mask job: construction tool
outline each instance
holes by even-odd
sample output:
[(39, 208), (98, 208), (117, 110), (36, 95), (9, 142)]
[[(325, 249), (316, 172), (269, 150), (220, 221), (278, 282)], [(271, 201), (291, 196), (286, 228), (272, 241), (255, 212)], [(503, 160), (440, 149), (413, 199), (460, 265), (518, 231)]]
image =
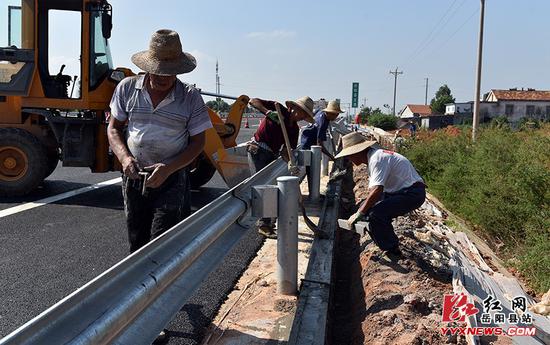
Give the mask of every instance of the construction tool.
[[(285, 144), (290, 162), (292, 166), (296, 167), (295, 158), (292, 154), (290, 143), (284, 120), (279, 104), (275, 103), (276, 110), (285, 142)], [(299, 192), (299, 204), (302, 214), (304, 221), (310, 230), (316, 235), (320, 238), (326, 238), (327, 236), (323, 231), (319, 230), (319, 228), (307, 215), (305, 207), (303, 201), (303, 196), (300, 189)]]
[(146, 188), (146, 184), (147, 180), (151, 174), (150, 172), (146, 171), (141, 171), (137, 173), (140, 177), (140, 185), (141, 193), (144, 197), (145, 196), (147, 192)]

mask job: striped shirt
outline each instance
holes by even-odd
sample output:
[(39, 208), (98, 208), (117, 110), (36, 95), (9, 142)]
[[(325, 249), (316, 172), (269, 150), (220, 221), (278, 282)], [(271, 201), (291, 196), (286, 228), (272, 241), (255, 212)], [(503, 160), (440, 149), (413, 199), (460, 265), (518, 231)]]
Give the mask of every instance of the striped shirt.
[(207, 109), (201, 96), (197, 89), (176, 79), (175, 85), (171, 92), (154, 109), (149, 93), (144, 85), (145, 75), (141, 75), (126, 78), (120, 82), (114, 93), (110, 104), (112, 116), (122, 122), (128, 121), (127, 141), (128, 149), (142, 167), (158, 163), (169, 163), (187, 147), (190, 136), (199, 134), (212, 126)]

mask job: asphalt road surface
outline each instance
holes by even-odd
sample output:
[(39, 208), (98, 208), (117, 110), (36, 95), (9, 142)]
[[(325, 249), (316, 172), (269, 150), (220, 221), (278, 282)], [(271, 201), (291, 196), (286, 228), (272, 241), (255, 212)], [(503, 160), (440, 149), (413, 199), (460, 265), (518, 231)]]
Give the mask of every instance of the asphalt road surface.
[[(31, 209), (13, 208), (24, 206), (31, 202), (120, 177), (120, 173), (93, 174), (86, 168), (66, 168), (59, 166), (38, 190), (25, 197), (15, 198), (0, 198), (0, 211), (9, 209), (17, 212), (0, 217), (0, 339), (124, 258), (128, 253), (128, 247), (120, 183), (114, 184)], [(252, 229), (228, 256), (220, 268), (211, 274), (201, 287), (182, 309), (168, 327), (170, 337), (169, 344), (197, 344), (221, 303), (264, 240)], [(216, 176), (199, 191), (193, 191), (192, 207), (195, 211), (210, 202), (228, 189), (220, 176)], [(250, 129), (241, 128), (237, 142), (248, 141), (257, 127), (258, 119), (250, 119)]]

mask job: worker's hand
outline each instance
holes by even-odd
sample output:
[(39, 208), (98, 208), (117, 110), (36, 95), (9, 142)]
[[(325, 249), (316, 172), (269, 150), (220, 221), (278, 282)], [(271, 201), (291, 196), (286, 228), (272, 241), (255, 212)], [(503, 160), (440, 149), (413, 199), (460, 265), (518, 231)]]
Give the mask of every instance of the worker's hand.
[(353, 228), (356, 223), (364, 218), (365, 214), (359, 211), (358, 211), (349, 217), (347, 221), (349, 228), (353, 229)]
[(297, 166), (292, 164), (293, 163), (289, 163), (288, 166), (288, 170), (290, 174), (290, 175), (294, 176), (298, 176), (298, 178), (301, 174), (301, 170), (300, 167)]
[(131, 156), (127, 156), (126, 158), (122, 160), (121, 165), (122, 163), (122, 168), (123, 174), (127, 176), (131, 179), (137, 179), (139, 178), (138, 171), (137, 162), (135, 158)]
[(151, 171), (151, 175), (149, 177), (146, 181), (146, 187), (153, 188), (157, 188), (161, 186), (171, 174), (169, 167), (165, 164), (161, 163), (157, 163), (150, 166), (144, 168), (145, 171)]

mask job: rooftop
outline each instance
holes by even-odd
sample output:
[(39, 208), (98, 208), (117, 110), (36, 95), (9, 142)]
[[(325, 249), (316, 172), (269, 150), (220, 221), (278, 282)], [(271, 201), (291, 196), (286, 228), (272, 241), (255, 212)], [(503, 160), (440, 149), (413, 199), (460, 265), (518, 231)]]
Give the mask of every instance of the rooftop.
[(421, 105), (407, 104), (407, 106), (410, 110), (412, 113), (422, 115), (431, 115), (432, 113), (431, 107), (428, 105)]
[(488, 97), (490, 97), (492, 93), (498, 101), (504, 100), (513, 101), (550, 101), (550, 91), (545, 91), (532, 89), (522, 90), (513, 89), (505, 90), (499, 90), (493, 89)]

